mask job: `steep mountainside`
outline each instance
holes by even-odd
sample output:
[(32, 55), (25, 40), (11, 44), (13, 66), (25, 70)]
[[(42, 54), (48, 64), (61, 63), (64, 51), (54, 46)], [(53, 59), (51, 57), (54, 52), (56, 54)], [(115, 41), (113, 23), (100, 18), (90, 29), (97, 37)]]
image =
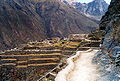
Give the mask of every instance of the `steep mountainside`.
[(72, 5), (74, 3), (79, 2), (75, 0), (61, 0), (59, 1), (66, 3), (64, 4)]
[(88, 33), (92, 30), (96, 29), (98, 26), (95, 22), (88, 18), (69, 6), (62, 3), (58, 0), (0, 0), (0, 48), (15, 46), (22, 43), (25, 43), (30, 40), (38, 40), (43, 39), (49, 37), (59, 36), (62, 37), (66, 36), (71, 33)]
[[(112, 0), (107, 12), (106, 13), (102, 18), (101, 21), (100, 25), (100, 29), (105, 30), (106, 33), (103, 41), (102, 42), (101, 47), (101, 51), (99, 51), (96, 57), (95, 57), (93, 62), (98, 64), (99, 68), (98, 68), (101, 74), (101, 75), (98, 81), (120, 81), (120, 0)], [(102, 76), (103, 75), (105, 76)]]
[(71, 3), (69, 4), (71, 5), (78, 10), (87, 16), (91, 18), (93, 18), (98, 20), (102, 19), (101, 18), (105, 13), (107, 11), (108, 5), (104, 0), (93, 0), (92, 2), (88, 3), (83, 3), (72, 1), (65, 0), (69, 2), (67, 3)]
[(40, 40), (41, 38), (45, 38), (46, 36), (45, 31), (45, 27), (42, 20), (36, 12), (34, 4), (31, 3), (26, 0), (25, 1), (23, 0), (1, 0), (0, 3), (0, 48), (15, 46), (18, 44), (28, 42), (26, 41), (33, 40)]

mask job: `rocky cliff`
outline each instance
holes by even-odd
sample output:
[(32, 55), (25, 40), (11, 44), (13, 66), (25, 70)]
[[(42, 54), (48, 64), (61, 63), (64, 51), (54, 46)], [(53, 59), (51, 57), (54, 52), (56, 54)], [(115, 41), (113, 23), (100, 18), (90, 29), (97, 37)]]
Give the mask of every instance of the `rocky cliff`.
[(99, 68), (98, 66), (99, 71), (101, 74), (101, 75), (98, 80), (99, 81), (120, 81), (120, 37), (119, 39), (120, 35), (120, 0), (112, 0), (107, 12), (106, 13), (102, 18), (101, 21), (100, 25), (100, 29), (104, 30), (106, 33), (104, 38), (103, 39), (101, 46), (101, 51), (99, 51), (93, 61), (93, 62), (98, 64)]
[(81, 3), (77, 1), (73, 0), (75, 1), (71, 0), (62, 0), (65, 1), (63, 2), (72, 6), (76, 9), (84, 14), (89, 17), (97, 20), (100, 20), (101, 18), (105, 13), (106, 12), (109, 5), (103, 0), (93, 0), (92, 2), (86, 3)]
[(58, 0), (0, 0), (0, 49), (8, 47), (14, 47), (22, 43), (25, 43), (31, 40), (39, 40), (47, 38), (54, 37), (58, 36), (63, 37), (67, 36), (72, 33), (88, 33), (92, 30), (96, 29), (98, 26), (95, 22), (88, 18), (69, 6), (62, 3)]

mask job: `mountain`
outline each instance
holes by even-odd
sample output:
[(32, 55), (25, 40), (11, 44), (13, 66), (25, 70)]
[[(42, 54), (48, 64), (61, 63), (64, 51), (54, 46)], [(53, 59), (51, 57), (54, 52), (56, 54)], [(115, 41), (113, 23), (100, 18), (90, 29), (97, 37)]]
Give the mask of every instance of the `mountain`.
[(31, 40), (39, 40), (47, 38), (55, 37), (59, 36), (60, 37), (65, 37), (72, 33), (88, 33), (92, 30), (94, 30), (99, 27), (97, 23), (83, 15), (79, 12), (73, 8), (65, 4), (64, 4), (58, 0), (0, 0), (0, 46), (1, 48), (10, 47), (14, 47), (20, 44), (26, 43), (27, 42)]
[(32, 3), (26, 0), (1, 0), (0, 3), (0, 48), (6, 48), (10, 47), (15, 46), (21, 43), (24, 43), (30, 40), (40, 40), (46, 37), (45, 30), (45, 25), (44, 27), (43, 22), (42, 20), (36, 12), (35, 7)]
[[(75, 1), (77, 2), (73, 1), (75, 2), (68, 1), (68, 3), (73, 3), (69, 5), (71, 5), (79, 11), (86, 15), (87, 16), (91, 18), (93, 18), (98, 20), (102, 19), (101, 18), (105, 13), (106, 12), (109, 5), (103, 0), (93, 0), (92, 2), (86, 3), (82, 3)], [(66, 1), (67, 1), (68, 0), (66, 0)]]
[(75, 0), (61, 0), (59, 1), (66, 3), (64, 4), (72, 5), (74, 3), (79, 2)]

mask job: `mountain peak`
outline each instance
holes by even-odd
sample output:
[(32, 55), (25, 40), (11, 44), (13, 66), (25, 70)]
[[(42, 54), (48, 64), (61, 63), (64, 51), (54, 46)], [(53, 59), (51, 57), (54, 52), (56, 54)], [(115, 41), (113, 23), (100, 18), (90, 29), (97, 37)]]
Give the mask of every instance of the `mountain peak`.
[(104, 0), (95, 0), (92, 2), (102, 3), (103, 2), (107, 2)]
[(103, 2), (105, 0), (93, 0), (96, 1)]
[[(106, 2), (105, 0), (93, 0), (93, 1), (86, 4), (87, 3), (82, 3), (78, 2), (74, 3), (72, 2), (72, 4), (69, 4), (70, 2), (67, 3), (70, 5), (71, 5), (78, 10), (87, 16), (91, 18), (93, 18), (97, 20), (100, 20), (101, 18), (107, 10), (108, 6), (109, 6)], [(77, 0), (63, 0), (65, 1), (74, 1), (74, 2)]]

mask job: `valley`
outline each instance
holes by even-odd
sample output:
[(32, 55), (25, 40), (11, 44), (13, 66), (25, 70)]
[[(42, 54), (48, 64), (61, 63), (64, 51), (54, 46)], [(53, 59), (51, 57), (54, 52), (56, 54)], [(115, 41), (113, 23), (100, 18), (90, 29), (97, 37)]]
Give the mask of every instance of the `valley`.
[(0, 81), (120, 81), (120, 0), (111, 0), (110, 6), (103, 0), (94, 0), (88, 3), (82, 3), (78, 1), (74, 0), (0, 0)]
[[(8, 80), (6, 79), (13, 80), (39, 80), (39, 81), (43, 80), (44, 81), (46, 79), (47, 81), (52, 80), (54, 80), (56, 75), (61, 69), (65, 68), (66, 64), (66, 59), (72, 56), (73, 54), (74, 56), (76, 52), (82, 50), (94, 49), (98, 49), (99, 43), (100, 45), (100, 40), (90, 40), (88, 39), (92, 37), (90, 37), (86, 34), (70, 34), (68, 38), (60, 39), (59, 37), (51, 39), (47, 39), (42, 41), (33, 41), (26, 43), (28, 44), (23, 44), (18, 47), (14, 48), (15, 49), (1, 51), (0, 58), (1, 58), (0, 63), (1, 73), (0, 73), (2, 76), (1, 75), (1, 80)], [(7, 76), (11, 77), (9, 78), (5, 77)], [(95, 43), (97, 44), (94, 44)]]
[(14, 48), (19, 45), (22, 44), (29, 42), (29, 41), (44, 40), (48, 38), (56, 37), (60, 37), (65, 38), (63, 37), (68, 37), (69, 34), (87, 34), (94, 30), (98, 29), (98, 23), (90, 19), (75, 9), (63, 3), (58, 0), (10, 0), (12, 1), (6, 0), (1, 0), (0, 3), (0, 45), (1, 49), (5, 49)]

